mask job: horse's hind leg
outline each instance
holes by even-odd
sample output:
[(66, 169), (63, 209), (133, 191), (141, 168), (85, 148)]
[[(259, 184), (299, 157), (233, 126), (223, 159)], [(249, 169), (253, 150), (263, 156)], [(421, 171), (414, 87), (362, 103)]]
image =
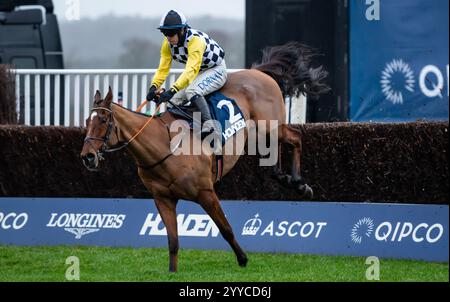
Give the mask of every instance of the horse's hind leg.
[[(294, 147), (292, 155), (292, 159), (291, 176), (285, 175), (285, 180), (283, 180), (283, 173), (278, 177), (283, 183), (287, 183), (293, 186), (304, 198), (309, 199), (313, 198), (313, 191), (309, 185), (305, 183), (300, 173), (300, 164), (302, 148), (301, 139), (301, 131), (290, 126), (291, 125), (283, 124), (280, 127), (279, 136), (280, 140), (279, 144), (284, 142), (289, 144)], [(281, 152), (279, 152), (279, 160), (278, 164), (281, 165)], [(279, 171), (282, 170), (278, 167)]]
[(199, 195), (198, 201), (199, 203), (210, 217), (211, 217), (219, 229), (221, 233), (224, 238), (230, 245), (235, 253), (239, 266), (245, 267), (248, 261), (247, 257), (245, 253), (241, 248), (235, 239), (232, 229), (229, 223), (226, 218), (224, 213), (220, 205), (218, 197), (214, 191), (201, 191)]
[(289, 186), (291, 185), (291, 181), (292, 177), (288, 174), (283, 171), (282, 164), (282, 157), (281, 159), (282, 151), (282, 146), (280, 142), (278, 145), (278, 157), (277, 162), (278, 163), (273, 166), (273, 172), (272, 176), (282, 184), (282, 185)]
[(155, 195), (155, 203), (158, 210), (160, 214), (167, 231), (169, 250), (169, 272), (177, 272), (178, 256), (178, 252), (179, 248), (177, 226), (176, 211), (176, 207), (177, 201), (169, 198), (157, 197)]

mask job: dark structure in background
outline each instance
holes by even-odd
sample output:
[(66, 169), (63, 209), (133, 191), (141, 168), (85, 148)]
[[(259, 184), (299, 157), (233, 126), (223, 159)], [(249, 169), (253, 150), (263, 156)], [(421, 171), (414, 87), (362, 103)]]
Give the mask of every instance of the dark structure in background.
[(55, 14), (53, 14), (53, 4), (51, 0), (0, 0), (0, 64), (9, 64), (13, 65), (17, 68), (50, 68), (59, 69), (64, 68), (63, 61), (62, 47), (57, 19)]
[[(54, 8), (52, 0), (0, 0), (0, 64), (6, 64), (18, 69), (64, 69), (62, 46), (57, 17), (53, 12)], [(34, 120), (34, 107), (35, 101), (34, 90), (34, 81), (30, 81), (30, 116), (33, 123)], [(60, 97), (61, 102), (60, 107), (60, 115), (62, 120), (64, 109), (64, 78), (62, 78)], [(51, 91), (50, 108), (51, 120), (53, 123), (54, 107), (54, 95)], [(20, 111), (24, 113), (24, 96), (20, 95)], [(41, 101), (41, 123), (44, 123), (44, 103)], [(44, 100), (44, 82), (41, 78), (41, 100)], [(19, 119), (19, 123), (24, 123), (24, 117), (22, 113)], [(49, 84), (53, 87), (54, 78), (52, 76)], [(24, 81), (21, 81), (21, 87), (20, 91), (23, 91)]]
[(328, 83), (333, 91), (321, 97), (318, 101), (310, 100), (307, 105), (307, 122), (348, 121), (348, 69), (347, 65), (348, 35), (348, 23), (347, 0), (246, 0), (246, 67), (248, 68), (255, 62), (260, 61), (263, 48), (267, 46), (280, 45), (292, 40), (304, 43), (318, 49), (323, 56), (317, 58), (317, 64), (322, 65), (329, 73)]

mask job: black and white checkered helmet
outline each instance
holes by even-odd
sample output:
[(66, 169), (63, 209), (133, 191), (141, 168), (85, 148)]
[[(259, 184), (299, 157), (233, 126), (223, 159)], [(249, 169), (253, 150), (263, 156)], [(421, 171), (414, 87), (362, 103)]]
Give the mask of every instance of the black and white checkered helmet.
[(188, 26), (186, 17), (185, 17), (183, 13), (174, 10), (170, 10), (170, 11), (163, 15), (160, 22), (160, 27), (159, 25), (158, 29), (172, 29), (183, 28), (187, 26)]

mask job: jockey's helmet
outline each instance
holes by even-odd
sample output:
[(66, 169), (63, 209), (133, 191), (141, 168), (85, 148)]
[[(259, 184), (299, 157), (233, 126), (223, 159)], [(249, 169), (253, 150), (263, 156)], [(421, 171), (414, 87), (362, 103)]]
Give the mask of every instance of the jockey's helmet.
[(186, 27), (188, 27), (187, 20), (183, 14), (174, 10), (170, 10), (170, 11), (163, 15), (160, 22), (160, 26), (158, 28), (164, 35), (168, 36), (172, 36), (180, 32), (180, 30)]

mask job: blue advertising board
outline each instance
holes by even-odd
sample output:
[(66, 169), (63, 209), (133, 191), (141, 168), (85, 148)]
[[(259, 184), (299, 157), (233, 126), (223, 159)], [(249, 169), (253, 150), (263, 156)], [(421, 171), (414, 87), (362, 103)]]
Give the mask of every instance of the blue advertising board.
[(397, 122), (421, 120), (448, 120), (449, 112), (449, 0), (350, 0), (350, 106), (350, 120), (355, 121)]
[[(449, 252), (449, 209), (447, 205), (423, 205), (311, 202), (261, 201), (221, 201), (222, 207), (234, 231), (236, 239), (246, 251), (259, 252), (279, 252), (332, 255), (375, 256), (382, 258), (400, 258), (448, 262)], [(77, 245), (100, 246), (167, 247), (166, 232), (153, 200), (124, 199), (0, 198), (0, 245)], [(180, 248), (211, 249), (221, 249), (230, 250), (215, 224), (198, 204), (180, 200), (177, 211)]]

